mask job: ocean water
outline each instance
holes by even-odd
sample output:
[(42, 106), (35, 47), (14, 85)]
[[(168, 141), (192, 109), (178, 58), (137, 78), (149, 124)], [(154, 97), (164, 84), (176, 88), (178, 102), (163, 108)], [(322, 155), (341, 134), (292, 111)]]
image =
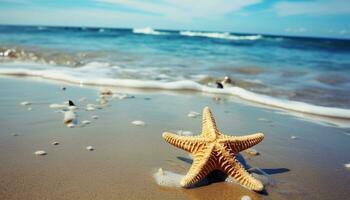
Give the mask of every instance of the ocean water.
[[(296, 111), (335, 117), (350, 118), (350, 40), (311, 38), (278, 36), (255, 34), (240, 34), (225, 32), (204, 32), (185, 30), (176, 31), (164, 30), (155, 30), (151, 28), (120, 29), (73, 27), (11, 26), (0, 26), (0, 74), (8, 75), (36, 76), (79, 84), (108, 85), (143, 88), (155, 88), (171, 90), (184, 89), (196, 90), (211, 93), (220, 93), (238, 96), (246, 100)], [(224, 88), (217, 88), (216, 81), (222, 81), (225, 77), (229, 78), (232, 83), (224, 83)]]

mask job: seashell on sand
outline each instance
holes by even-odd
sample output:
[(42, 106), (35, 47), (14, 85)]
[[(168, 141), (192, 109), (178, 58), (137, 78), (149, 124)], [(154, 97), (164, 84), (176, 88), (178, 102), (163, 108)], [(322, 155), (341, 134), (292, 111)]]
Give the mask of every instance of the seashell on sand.
[(145, 122), (138, 120), (136, 120), (131, 123), (137, 126), (144, 126), (147, 124)]
[(83, 119), (82, 124), (86, 125), (91, 123), (92, 122), (88, 120), (84, 120)]
[(94, 147), (91, 146), (87, 146), (86, 149), (90, 151), (96, 150), (94, 148)]
[(299, 138), (296, 136), (292, 136), (289, 138), (294, 140)]
[(87, 104), (86, 109), (86, 110), (90, 111), (94, 111), (96, 108), (97, 107), (93, 104)]
[(199, 116), (201, 114), (194, 111), (190, 111), (187, 116), (193, 118), (195, 118)]
[(31, 105), (31, 103), (27, 101), (24, 101), (19, 104), (23, 106)]
[(69, 110), (65, 112), (64, 113), (64, 121), (63, 119), (64, 124), (68, 124), (75, 123), (76, 121), (76, 115), (74, 111), (70, 110)]
[(98, 119), (100, 117), (96, 115), (94, 115), (90, 117), (93, 119)]
[(68, 126), (66, 127), (70, 128), (74, 128), (76, 126), (72, 123), (70, 123), (66, 125)]
[(55, 141), (50, 144), (54, 145), (56, 145), (54, 146), (61, 144), (59, 142)]
[(47, 153), (46, 152), (42, 150), (37, 150), (39, 151), (35, 151), (34, 154), (37, 155), (46, 155)]
[(245, 195), (241, 197), (241, 200), (251, 200), (251, 197), (247, 195)]

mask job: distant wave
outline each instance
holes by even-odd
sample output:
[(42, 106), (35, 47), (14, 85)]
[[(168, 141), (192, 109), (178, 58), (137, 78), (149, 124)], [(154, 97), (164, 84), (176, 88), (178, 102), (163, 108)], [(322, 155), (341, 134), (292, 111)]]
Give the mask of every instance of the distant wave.
[(302, 102), (287, 100), (255, 93), (242, 88), (233, 86), (222, 89), (206, 86), (192, 80), (185, 80), (166, 82), (151, 80), (121, 79), (112, 78), (108, 76), (109, 72), (104, 70), (102, 65), (89, 64), (84, 67), (74, 68), (67, 67), (49, 68), (46, 66), (39, 67), (38, 64), (12, 63), (0, 68), (0, 75), (24, 76), (39, 77), (46, 79), (67, 82), (77, 84), (105, 86), (114, 86), (134, 88), (147, 88), (169, 90), (191, 90), (208, 93), (221, 94), (226, 94), (236, 96), (248, 101), (293, 111), (315, 115), (339, 118), (350, 119), (350, 109), (345, 109), (333, 107), (318, 106)]
[(133, 29), (133, 33), (140, 34), (155, 35), (164, 35), (169, 33), (157, 31), (153, 29), (150, 27), (146, 27), (144, 28), (135, 28)]
[(202, 32), (184, 31), (180, 31), (179, 34), (184, 36), (197, 37), (203, 37), (214, 38), (232, 40), (255, 40), (262, 39), (262, 36), (260, 35), (233, 35), (227, 32), (222, 33), (220, 32)]

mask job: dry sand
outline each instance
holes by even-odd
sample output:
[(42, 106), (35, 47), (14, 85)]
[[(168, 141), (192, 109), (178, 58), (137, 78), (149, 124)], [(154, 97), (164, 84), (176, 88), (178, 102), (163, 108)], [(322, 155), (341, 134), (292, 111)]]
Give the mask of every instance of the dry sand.
[[(192, 92), (170, 93), (159, 91), (128, 91), (136, 98), (119, 99), (111, 100), (100, 109), (89, 111), (85, 110), (87, 103), (95, 103), (99, 95), (97, 88), (78, 87), (64, 84), (66, 90), (62, 91), (59, 84), (28, 80), (0, 78), (0, 199), (124, 199), (241, 199), (245, 194), (254, 199), (346, 199), (350, 197), (350, 170), (343, 165), (350, 162), (350, 137), (344, 133), (350, 130), (317, 124), (288, 115), (283, 115), (269, 109), (244, 104), (235, 98), (221, 95), (221, 101), (214, 101), (212, 97)], [(187, 130), (196, 134), (200, 132), (202, 117), (190, 118), (186, 116), (192, 110), (201, 111), (204, 106), (209, 106), (215, 115), (219, 129), (226, 134), (242, 135), (261, 131), (265, 133), (265, 140), (254, 148), (261, 154), (257, 156), (248, 156), (242, 153), (247, 166), (259, 168), (269, 175), (272, 181), (263, 194), (255, 193), (235, 184), (221, 181), (193, 189), (171, 188), (158, 186), (152, 175), (160, 168), (184, 175), (190, 167), (188, 154), (164, 142), (161, 136), (163, 131)], [(77, 105), (78, 121), (91, 120), (90, 124), (68, 128), (63, 122), (63, 114), (48, 107), (54, 103), (61, 103), (70, 99)], [(147, 126), (135, 126), (129, 122), (140, 120), (147, 122)], [(26, 107), (19, 104), (24, 101), (31, 102), (32, 111), (28, 111)], [(48, 155), (38, 156), (33, 154), (37, 150), (45, 150)], [(95, 151), (87, 151), (86, 146), (94, 146)], [(59, 141), (59, 146), (51, 145), (52, 141)], [(98, 115), (99, 119), (91, 119), (92, 115)], [(86, 97), (86, 101), (78, 102), (82, 97)], [(116, 91), (126, 92), (125, 90), (115, 88)], [(260, 121), (259, 118), (264, 118), (269, 121)], [(294, 140), (290, 137), (295, 135), (298, 139)], [(14, 138), (13, 133), (19, 134)]]

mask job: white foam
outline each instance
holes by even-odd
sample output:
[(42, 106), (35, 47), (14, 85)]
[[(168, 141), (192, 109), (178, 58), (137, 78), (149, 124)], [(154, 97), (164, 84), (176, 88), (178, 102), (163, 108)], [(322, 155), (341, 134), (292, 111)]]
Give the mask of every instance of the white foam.
[(157, 172), (153, 174), (154, 178), (158, 185), (162, 186), (171, 187), (181, 187), (180, 183), (182, 178), (185, 176), (180, 174), (179, 174), (169, 171), (160, 170), (161, 168), (157, 171)]
[(179, 34), (184, 36), (197, 37), (203, 37), (214, 38), (232, 40), (256, 40), (264, 38), (260, 35), (233, 35), (227, 32), (203, 32), (185, 31), (180, 31)]
[(157, 31), (155, 30), (150, 27), (146, 27), (144, 28), (135, 28), (133, 29), (133, 33), (140, 34), (155, 35), (165, 35), (169, 33)]
[(252, 92), (239, 87), (227, 87), (220, 89), (203, 85), (191, 80), (182, 80), (169, 82), (165, 82), (152, 80), (118, 79), (109, 77), (109, 71), (105, 71), (99, 67), (97, 68), (90, 66), (87, 67), (73, 68), (61, 66), (56, 68), (50, 68), (46, 66), (40, 66), (37, 64), (23, 64), (17, 66), (12, 63), (0, 68), (0, 75), (16, 75), (36, 77), (52, 80), (70, 82), (68, 83), (81, 84), (95, 86), (112, 86), (134, 88), (143, 88), (169, 90), (192, 90), (207, 93), (232, 95), (248, 101), (293, 111), (315, 115), (318, 115), (328, 117), (350, 119), (350, 109), (339, 108), (335, 107), (329, 107), (314, 105), (307, 103), (272, 97)]

